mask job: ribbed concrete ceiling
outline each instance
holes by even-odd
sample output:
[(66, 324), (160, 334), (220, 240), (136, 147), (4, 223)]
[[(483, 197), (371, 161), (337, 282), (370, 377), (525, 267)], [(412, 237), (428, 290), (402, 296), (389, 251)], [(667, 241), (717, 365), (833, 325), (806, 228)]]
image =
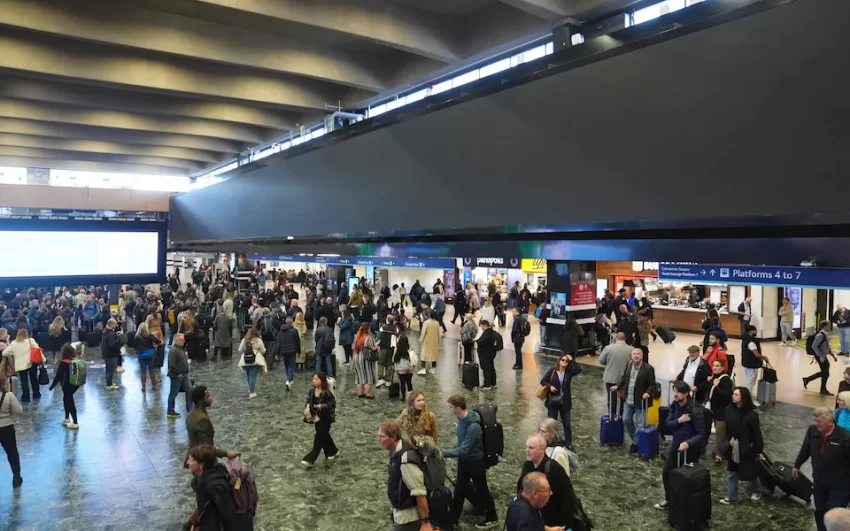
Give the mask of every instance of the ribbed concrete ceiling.
[(14, 165), (184, 175), (232, 157), (247, 148), (323, 118), (327, 105), (354, 106), (373, 96), (457, 64), (497, 46), (550, 30), (552, 21), (589, 9), (602, 0), (74, 0), (0, 0), (0, 165)]

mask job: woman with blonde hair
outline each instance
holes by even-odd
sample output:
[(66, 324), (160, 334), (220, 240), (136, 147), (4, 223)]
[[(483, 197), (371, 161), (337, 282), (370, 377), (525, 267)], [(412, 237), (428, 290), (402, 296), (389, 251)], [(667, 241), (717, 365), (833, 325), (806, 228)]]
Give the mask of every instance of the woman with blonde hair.
[(57, 316), (53, 321), (48, 330), (48, 334), (49, 340), (45, 350), (51, 354), (51, 363), (55, 362), (56, 355), (61, 351), (63, 344), (71, 342), (71, 331), (66, 328), (66, 324), (64, 318), (61, 316)]
[(426, 402), (424, 391), (412, 391), (408, 397), (407, 402), (407, 408), (402, 411), (398, 419), (401, 424), (403, 429), (408, 432), (408, 437), (411, 438), (416, 435), (426, 435), (430, 437), (434, 440), (435, 444), (438, 443), (438, 430), (436, 416), (429, 408)]
[(156, 375), (158, 371), (155, 371), (154, 364), (155, 351), (158, 345), (162, 343), (161, 339), (156, 335), (151, 333), (148, 322), (144, 322), (138, 327), (135, 338), (135, 347), (140, 368), (140, 374), (142, 386), (142, 392), (145, 392), (147, 380), (146, 372), (150, 375), (152, 388), (155, 391), (157, 387), (157, 380)]
[(199, 333), (199, 328), (192, 311), (187, 309), (185, 312), (185, 316), (179, 326), (179, 332), (183, 334), (185, 339), (185, 344), (186, 350), (189, 360), (194, 361), (205, 361), (205, 356), (201, 348)]
[[(32, 364), (31, 359), (31, 348), (40, 348), (36, 341), (30, 338), (27, 330), (22, 328), (17, 331), (16, 339), (2, 352), (3, 357), (12, 357), (14, 360), (15, 368), (18, 374), (18, 378), (22, 388), (22, 397), (21, 402), (30, 402), (30, 386), (32, 386), (33, 396), (34, 399), (39, 399), (41, 396), (40, 388), (38, 382), (38, 369), (39, 363)], [(42, 364), (46, 361), (42, 356)]]
[(300, 352), (296, 354), (296, 369), (304, 369), (306, 362), (306, 356), (308, 351), (312, 345), (308, 341), (307, 335), (308, 329), (305, 319), (305, 316), (303, 312), (297, 312), (293, 324), (294, 328), (298, 331), (301, 345)]
[[(492, 303), (490, 296), (487, 296), (484, 308), (481, 310), (481, 314), (480, 320), (485, 320), (492, 325), (496, 322), (496, 310)], [(474, 310), (470, 310), (470, 314), (474, 314)]]
[(377, 348), (370, 332), (370, 323), (362, 323), (355, 337), (353, 350), (354, 354), (351, 364), (351, 368), (355, 371), (355, 382), (358, 392), (359, 398), (373, 399), (372, 390), (377, 372)]

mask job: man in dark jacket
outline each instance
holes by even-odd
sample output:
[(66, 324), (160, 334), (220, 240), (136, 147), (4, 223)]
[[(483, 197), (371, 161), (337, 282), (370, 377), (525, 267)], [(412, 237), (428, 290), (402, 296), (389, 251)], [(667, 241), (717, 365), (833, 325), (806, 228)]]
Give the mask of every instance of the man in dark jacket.
[(701, 403), (705, 400), (704, 394), (705, 388), (703, 384), (707, 382), (712, 373), (710, 368), (705, 361), (700, 355), (700, 348), (694, 345), (688, 348), (688, 358), (686, 359), (682, 370), (672, 382), (674, 384), (680, 381), (686, 382), (694, 393), (696, 402)]
[(525, 450), (528, 460), (523, 464), (520, 476), (517, 483), (517, 491), (521, 496), (523, 479), (529, 474), (535, 472), (544, 473), (549, 484), (552, 494), (547, 503), (540, 510), (545, 526), (550, 527), (562, 527), (566, 529), (574, 528), (574, 520), (577, 503), (577, 499), (569, 476), (563, 467), (546, 455), (546, 443), (540, 434), (534, 434), (527, 438)]
[(797, 478), (801, 467), (808, 459), (812, 461), (814, 491), (815, 517), (818, 531), (825, 531), (824, 514), (831, 509), (838, 507), (846, 507), (850, 501), (850, 433), (835, 424), (832, 412), (827, 407), (819, 407), (813, 410), (814, 422), (808, 429), (792, 470), (792, 477)]
[(545, 474), (538, 472), (532, 472), (523, 478), (520, 492), (511, 502), (507, 511), (505, 531), (545, 531), (545, 526), (540, 509), (546, 505), (553, 494)]
[(656, 383), (654, 369), (651, 365), (643, 362), (643, 351), (639, 348), (633, 348), (632, 353), (632, 361), (628, 364), (619, 384), (611, 387), (611, 391), (619, 391), (624, 403), (624, 412), (623, 416), (625, 428), (632, 440), (630, 453), (637, 453), (638, 448), (635, 433), (637, 429), (644, 427), (646, 421), (644, 412), (643, 403), (651, 399), (656, 394)]
[(334, 329), (328, 325), (327, 318), (323, 316), (319, 319), (318, 326), (315, 332), (316, 371), (317, 372), (323, 372), (330, 377), (334, 377), (333, 357), (336, 343), (334, 333)]
[(320, 320), (324, 316), (329, 324), (335, 323), (337, 317), (336, 312), (333, 303), (332, 297), (327, 297), (324, 303), (319, 308), (317, 312), (317, 316)]
[(211, 446), (214, 450), (217, 457), (222, 458), (234, 459), (239, 455), (235, 452), (222, 450), (216, 447), (214, 441), (215, 431), (207, 412), (212, 403), (212, 399), (207, 387), (201, 385), (194, 388), (191, 393), (191, 398), (193, 406), (191, 412), (187, 415), (186, 424), (189, 442), (188, 448), (189, 452), (198, 445), (205, 444)]
[(291, 389), (291, 386), (294, 380), (295, 366), (295, 360), (297, 355), (301, 353), (301, 344), (299, 332), (293, 327), (293, 316), (288, 316), (280, 330), (277, 337), (278, 359), (282, 357), (285, 364), (287, 379), (285, 385), (287, 391)]
[[(118, 366), (118, 359), (121, 355), (121, 349), (122, 344), (117, 329), (117, 322), (113, 319), (109, 319), (102, 333), (102, 337), (101, 348), (106, 367), (106, 380), (107, 390), (117, 390), (121, 387), (113, 384), (113, 377)], [(126, 337), (123, 342), (126, 344)]]
[(496, 372), (494, 362), (496, 354), (500, 350), (501, 338), (496, 331), (491, 328), (491, 323), (483, 319), (478, 323), (482, 333), (477, 341), (479, 358), (484, 378), (482, 390), (488, 390), (496, 387)]
[(512, 309), (513, 317), (513, 321), (510, 336), (515, 349), (515, 363), (512, 368), (516, 370), (522, 370), (523, 366), (522, 348), (526, 337), (526, 332), (530, 332), (530, 326), (527, 320), (527, 316), (520, 313), (520, 309), (516, 306)]
[(703, 415), (704, 411), (702, 407), (695, 405), (693, 400), (689, 396), (691, 389), (686, 382), (680, 381), (674, 387), (674, 402), (670, 405), (666, 423), (668, 428), (674, 432), (668, 456), (663, 468), (662, 477), (665, 493), (665, 500), (655, 505), (656, 509), (663, 510), (667, 508), (669, 497), (669, 475), (672, 470), (687, 463), (694, 463), (698, 460), (707, 441), (706, 424)]
[(628, 309), (627, 305), (624, 304), (616, 307), (620, 308), (619, 309), (616, 326), (617, 332), (621, 332), (625, 335), (627, 344), (634, 346), (639, 346), (640, 344), (637, 326)]
[(454, 306), (454, 315), (452, 320), (452, 324), (454, 324), (459, 316), (462, 322), (467, 308), (467, 303), (465, 291), (459, 286), (455, 292), (453, 304)]
[(360, 319), (361, 323), (367, 323), (371, 326), (377, 311), (377, 307), (372, 301), (371, 296), (365, 293), (362, 296), (362, 303), (360, 313)]
[(579, 337), (584, 335), (584, 329), (578, 323), (574, 317), (568, 313), (563, 328), (563, 332), (561, 349), (566, 354), (571, 354), (574, 358), (577, 354), (579, 346)]
[(189, 368), (188, 359), (184, 349), (185, 339), (182, 333), (175, 334), (174, 343), (169, 350), (167, 375), (170, 381), (170, 387), (168, 399), (167, 414), (168, 418), (179, 418), (180, 414), (176, 413), (175, 408), (175, 403), (177, 395), (182, 391), (184, 394), (187, 414), (191, 409), (192, 404), (190, 396), (191, 392), (191, 387), (188, 376)]

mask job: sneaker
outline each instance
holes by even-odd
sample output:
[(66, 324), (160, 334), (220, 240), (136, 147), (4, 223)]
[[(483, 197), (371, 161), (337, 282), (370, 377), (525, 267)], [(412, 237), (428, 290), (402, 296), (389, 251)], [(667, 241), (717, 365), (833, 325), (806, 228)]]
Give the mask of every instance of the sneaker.
[(417, 372), (417, 375), (426, 375), (426, 369), (422, 369)]
[(340, 456), (340, 452), (338, 451), (335, 455), (331, 456), (326, 456), (326, 460), (330, 461), (334, 461), (336, 459)]
[(493, 388), (489, 386), (484, 386), (479, 388), (481, 389), (479, 390), (486, 391), (490, 390)]
[(192, 360), (187, 360), (187, 364), (191, 365), (192, 364)]
[(477, 529), (491, 529), (489, 528), (497, 527), (499, 523), (498, 520), (491, 520), (493, 521), (484, 520), (484, 521), (477, 523), (476, 526)]
[(809, 381), (806, 377), (802, 378), (803, 386), (804, 384), (804, 389), (808, 390), (807, 389), (807, 388)]
[(375, 385), (376, 388), (379, 388), (389, 383), (382, 379), (379, 379), (379, 380)]
[(61, 424), (65, 425), (70, 423), (70, 419), (66, 418), (64, 418), (61, 423)]
[(666, 500), (659, 503), (654, 504), (654, 508), (658, 510), (666, 510), (668, 506), (668, 502)]
[(429, 373), (432, 374), (436, 374), (437, 371), (436, 368), (433, 368), (429, 370)]
[(79, 425), (75, 423), (70, 423), (64, 426), (68, 429), (75, 430), (79, 428)]
[(754, 501), (758, 501), (762, 498), (762, 494), (759, 492), (755, 492), (757, 493), (753, 493), (750, 497), (750, 500)]
[(753, 400), (753, 405), (756, 407), (760, 407), (761, 405), (761, 403), (759, 401), (755, 400)]
[(716, 434), (716, 427), (712, 422), (711, 430), (711, 434)]
[(18, 476), (13, 478), (13, 488), (19, 488), (23, 482), (23, 481), (22, 477)]
[(730, 499), (728, 497), (724, 497), (720, 499), (719, 502), (724, 505), (732, 505), (734, 502)]
[(174, 412), (168, 412), (167, 415), (168, 418), (172, 418), (177, 419), (175, 418), (179, 418), (182, 416), (178, 413)]
[(285, 387), (287, 391), (290, 391), (291, 386), (292, 382), (288, 381), (285, 382)]
[(786, 342), (782, 342), (781, 341), (780, 346), (786, 347), (788, 346)]
[(250, 393), (249, 396), (249, 398), (255, 398), (257, 397), (257, 393)]
[(308, 468), (313, 467), (313, 463), (308, 462), (310, 461), (302, 460), (301, 463), (301, 465)]
[(821, 395), (830, 396), (834, 396), (834, 393), (829, 392), (828, 390), (824, 389), (825, 390), (821, 390), (820, 393)]
[(107, 386), (106, 390), (114, 391), (120, 389), (120, 386), (114, 384), (110, 386)]

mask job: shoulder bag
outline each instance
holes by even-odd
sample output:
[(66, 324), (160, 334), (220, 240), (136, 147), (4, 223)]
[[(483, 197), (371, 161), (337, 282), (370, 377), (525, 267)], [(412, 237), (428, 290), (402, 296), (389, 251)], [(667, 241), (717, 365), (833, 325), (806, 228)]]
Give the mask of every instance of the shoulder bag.
[(543, 385), (541, 384), (535, 394), (536, 397), (540, 400), (545, 400), (549, 396), (551, 383), (555, 373), (554, 367), (549, 377), (548, 385)]
[(30, 350), (30, 363), (39, 365), (44, 363), (45, 359), (43, 353), (43, 349), (34, 345), (31, 339), (29, 340)]

